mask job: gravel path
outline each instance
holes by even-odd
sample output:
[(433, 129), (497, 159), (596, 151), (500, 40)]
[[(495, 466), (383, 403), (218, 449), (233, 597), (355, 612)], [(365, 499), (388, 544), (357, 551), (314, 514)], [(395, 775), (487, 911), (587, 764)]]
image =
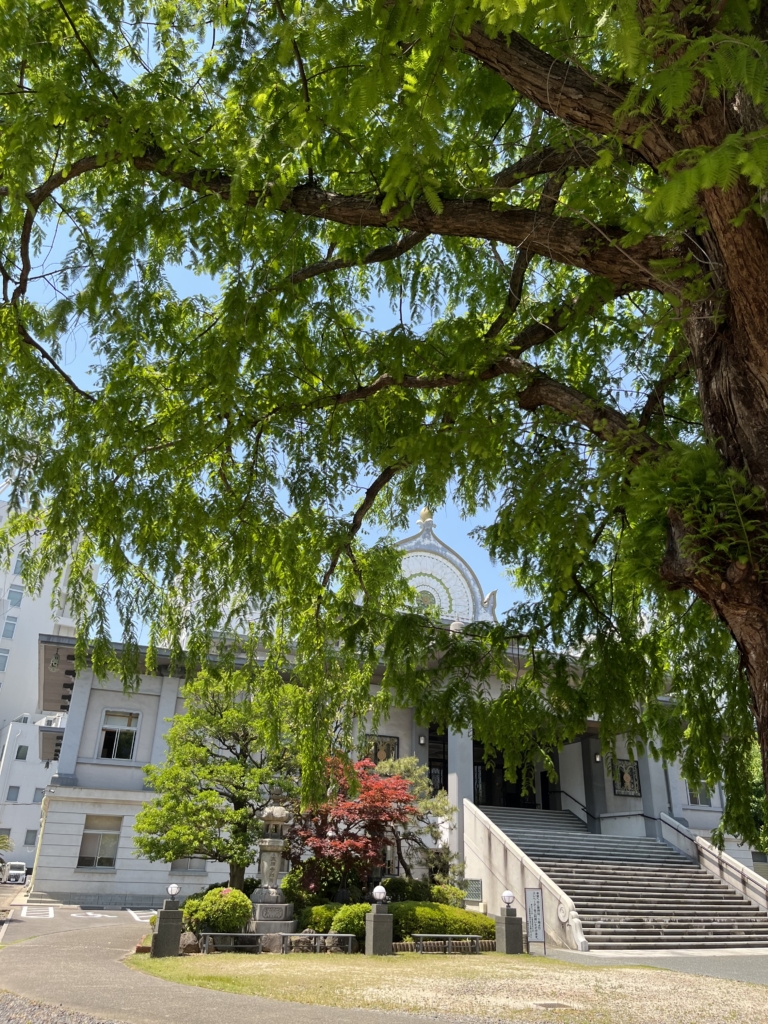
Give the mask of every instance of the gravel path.
[(49, 1004), (41, 1003), (0, 991), (0, 1021), (4, 1024), (121, 1024), (123, 1023), (99, 1017), (95, 1017)]

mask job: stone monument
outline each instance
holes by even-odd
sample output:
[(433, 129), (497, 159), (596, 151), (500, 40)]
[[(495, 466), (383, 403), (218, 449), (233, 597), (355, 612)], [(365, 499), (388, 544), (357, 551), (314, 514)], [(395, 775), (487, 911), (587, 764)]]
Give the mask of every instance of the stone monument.
[(264, 826), (264, 835), (260, 842), (260, 869), (261, 887), (254, 890), (251, 899), (253, 906), (252, 920), (248, 930), (256, 934), (266, 935), (283, 932), (295, 932), (297, 924), (294, 918), (294, 905), (287, 902), (284, 894), (278, 883), (286, 830), (291, 816), (286, 808), (279, 805), (272, 805), (265, 809), (263, 818)]
[(157, 913), (157, 917), (154, 934), (152, 935), (150, 955), (152, 958), (178, 956), (180, 952), (180, 940), (182, 933), (182, 912), (178, 901), (174, 899), (165, 899), (162, 910)]

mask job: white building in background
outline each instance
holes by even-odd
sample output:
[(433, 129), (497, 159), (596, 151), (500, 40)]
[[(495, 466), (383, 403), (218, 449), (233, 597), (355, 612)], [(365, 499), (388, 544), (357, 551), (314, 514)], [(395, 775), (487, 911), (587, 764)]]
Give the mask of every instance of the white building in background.
[[(39, 712), (39, 637), (40, 633), (72, 639), (75, 634), (75, 623), (54, 590), (52, 578), (46, 581), (41, 594), (34, 597), (25, 591), (21, 573), (21, 558), (17, 552), (8, 569), (0, 571), (0, 833), (9, 834), (14, 844), (12, 859), (33, 863), (39, 836), (42, 796), (55, 770), (58, 753), (57, 738), (61, 737), (68, 707), (74, 673), (68, 677), (69, 686), (56, 707)], [(8, 503), (0, 500), (0, 523), (7, 517)], [(8, 855), (0, 855), (0, 860), (8, 859)]]
[(65, 712), (43, 716), (23, 714), (0, 730), (0, 835), (9, 836), (13, 844), (12, 852), (0, 855), (0, 860), (24, 861), (31, 869), (33, 863), (39, 837), (42, 802), (53, 772), (66, 718)]
[[(41, 633), (71, 637), (75, 636), (75, 624), (67, 609), (53, 592), (53, 579), (47, 580), (41, 594), (34, 597), (25, 592), (21, 574), (21, 559), (18, 554), (12, 558), (9, 570), (0, 570), (0, 730), (19, 717), (34, 712), (38, 707), (38, 637)], [(0, 501), (0, 523), (4, 521), (8, 508), (8, 502)], [(67, 710), (61, 706), (51, 710), (58, 712)]]
[[(125, 693), (117, 677), (98, 682), (91, 670), (74, 673), (74, 638), (43, 633), (39, 638), (38, 710), (54, 714), (69, 709), (66, 728), (59, 726), (61, 745), (58, 767), (44, 798), (42, 833), (35, 866), (34, 889), (62, 902), (156, 907), (170, 881), (180, 881), (186, 894), (227, 879), (227, 867), (194, 858), (172, 864), (154, 863), (136, 856), (133, 841), (134, 817), (153, 794), (144, 789), (143, 766), (165, 759), (168, 719), (183, 711), (179, 677), (170, 675), (169, 660), (160, 656), (157, 675), (142, 676), (137, 693)], [(375, 737), (367, 734), (365, 744), (376, 758), (415, 756), (428, 767), (435, 788), (445, 788), (458, 813), (450, 841), (456, 853), (471, 865), (478, 861), (469, 833), (478, 808), (492, 815), (497, 807), (546, 812), (572, 811), (595, 835), (660, 839), (664, 814), (706, 839), (722, 813), (722, 791), (690, 790), (675, 765), (664, 766), (645, 755), (630, 759), (625, 743), (618, 746), (618, 779), (601, 753), (599, 721), (586, 721), (583, 735), (553, 754), (560, 780), (551, 784), (541, 764), (535, 766), (535, 792), (523, 795), (519, 784), (506, 781), (501, 758), (488, 766), (483, 746), (469, 732), (441, 734), (435, 727), (419, 726), (411, 708), (394, 709)], [(485, 596), (470, 565), (437, 537), (430, 514), (421, 515), (418, 534), (401, 542), (404, 573), (425, 606), (435, 607), (447, 628), (458, 629), (472, 621), (495, 621), (495, 593)], [(750, 850), (731, 844), (728, 851), (746, 867), (753, 867)]]

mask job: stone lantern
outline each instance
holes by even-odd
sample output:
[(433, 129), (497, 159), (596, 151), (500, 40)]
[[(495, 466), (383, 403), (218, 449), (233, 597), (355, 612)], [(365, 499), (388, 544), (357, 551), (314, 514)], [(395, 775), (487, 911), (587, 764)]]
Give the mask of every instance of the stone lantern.
[(251, 899), (253, 906), (253, 920), (250, 930), (257, 934), (267, 934), (281, 932), (294, 932), (297, 924), (293, 919), (294, 905), (286, 901), (286, 897), (278, 885), (282, 857), (287, 829), (290, 819), (290, 813), (285, 807), (275, 804), (266, 808), (263, 815), (264, 834), (259, 843), (260, 851), (260, 869), (261, 887), (254, 890)]

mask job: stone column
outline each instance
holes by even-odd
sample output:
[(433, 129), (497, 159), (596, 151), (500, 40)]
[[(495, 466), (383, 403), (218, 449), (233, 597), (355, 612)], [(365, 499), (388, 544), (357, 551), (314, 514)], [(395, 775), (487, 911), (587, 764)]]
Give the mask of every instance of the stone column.
[(496, 952), (507, 954), (520, 954), (524, 953), (523, 944), (523, 926), (522, 918), (518, 917), (514, 908), (505, 906), (500, 909), (500, 914), (495, 918), (496, 926)]
[[(77, 786), (76, 767), (93, 678), (93, 672), (89, 671), (77, 676), (74, 681), (73, 690), (58, 762), (58, 773), (51, 778), (51, 785)], [(89, 751), (87, 756), (93, 756), (93, 752)]]
[(372, 904), (371, 912), (365, 915), (366, 928), (365, 939), (365, 955), (370, 956), (392, 955), (393, 927), (393, 918), (386, 904)]
[(661, 830), (658, 815), (660, 808), (656, 808), (653, 793), (653, 780), (652, 771), (653, 767), (647, 753), (638, 755), (638, 770), (644, 818), (645, 833), (647, 837), (661, 838)]
[(581, 739), (585, 794), (585, 804), (589, 812), (587, 819), (587, 826), (590, 832), (600, 832), (600, 815), (607, 812), (605, 765), (603, 760), (597, 763), (594, 756), (600, 753), (600, 743), (598, 737), (585, 735)]
[(456, 819), (456, 829), (451, 832), (449, 844), (451, 851), (456, 853), (460, 861), (464, 861), (464, 822), (463, 799), (473, 800), (473, 744), (471, 729), (459, 733), (448, 731), (448, 795), (450, 803), (457, 808)]
[(154, 958), (164, 957), (179, 956), (182, 930), (182, 913), (177, 900), (168, 899), (164, 901), (163, 909), (158, 912), (154, 935), (152, 936), (150, 956)]
[(174, 717), (179, 687), (179, 679), (175, 677), (162, 678), (161, 689), (158, 704), (157, 718), (154, 733), (151, 756), (151, 763), (157, 765), (165, 760), (167, 749), (165, 737), (171, 723), (165, 720)]

